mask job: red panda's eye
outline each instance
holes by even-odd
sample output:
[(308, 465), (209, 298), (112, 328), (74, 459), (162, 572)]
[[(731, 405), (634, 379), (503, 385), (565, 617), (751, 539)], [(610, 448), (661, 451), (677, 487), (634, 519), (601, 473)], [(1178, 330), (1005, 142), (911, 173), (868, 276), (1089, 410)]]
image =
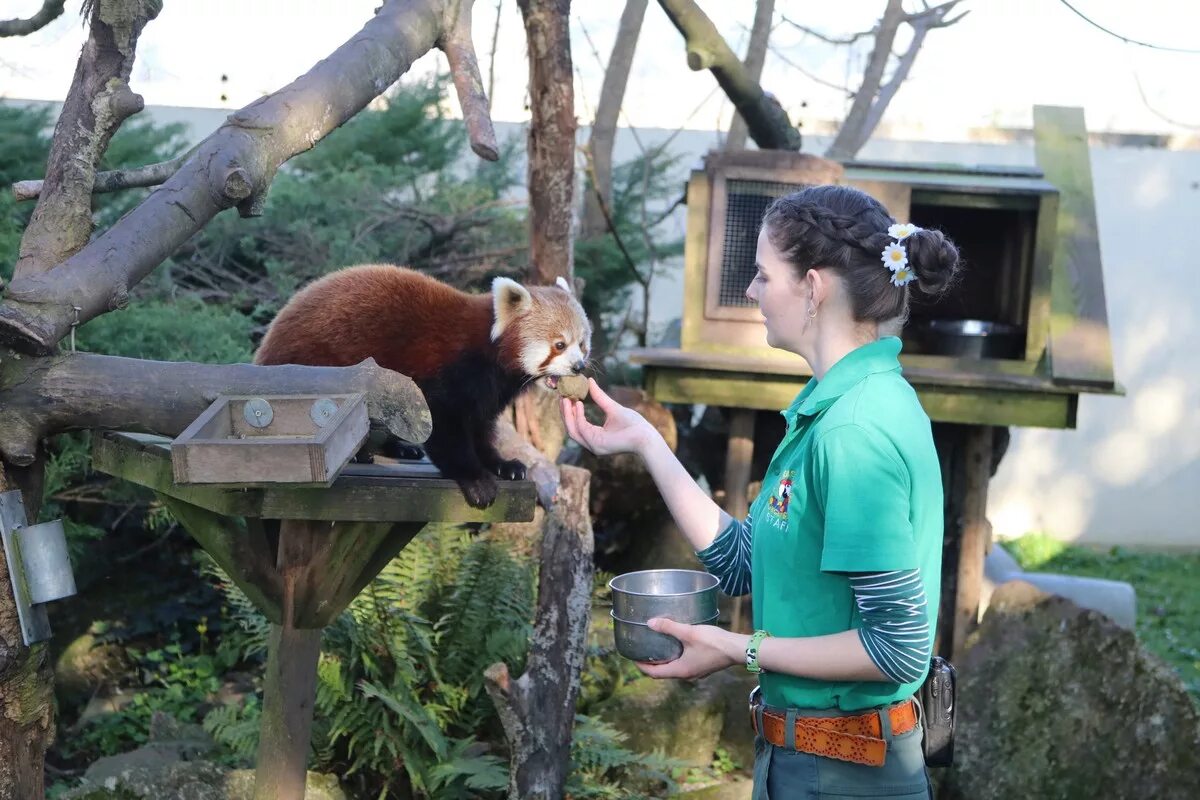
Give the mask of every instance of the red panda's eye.
[(566, 343), (562, 341), (558, 341), (560, 342), (556, 342), (554, 346), (557, 351), (563, 351), (566, 347)]

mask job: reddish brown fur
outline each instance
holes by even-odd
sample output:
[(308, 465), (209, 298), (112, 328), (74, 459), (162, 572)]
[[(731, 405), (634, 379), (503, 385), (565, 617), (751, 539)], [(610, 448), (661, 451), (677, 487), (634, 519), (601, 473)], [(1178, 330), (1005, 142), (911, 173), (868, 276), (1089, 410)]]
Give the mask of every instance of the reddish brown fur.
[[(382, 366), (421, 381), (466, 351), (488, 349), (492, 322), (492, 296), (467, 294), (413, 270), (386, 265), (372, 265), (331, 273), (301, 290), (278, 315), (262, 341), (254, 360), (262, 365), (291, 363), (347, 366), (372, 356)], [(419, 341), (420, 347), (405, 346)], [(512, 354), (501, 353), (502, 361)]]

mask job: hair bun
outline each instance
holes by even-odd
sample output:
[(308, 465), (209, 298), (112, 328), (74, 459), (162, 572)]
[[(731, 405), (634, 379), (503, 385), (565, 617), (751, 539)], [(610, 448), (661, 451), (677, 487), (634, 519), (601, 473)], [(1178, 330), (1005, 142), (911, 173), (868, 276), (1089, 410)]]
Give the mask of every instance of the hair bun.
[(959, 254), (956, 246), (938, 230), (921, 229), (914, 232), (904, 239), (903, 243), (906, 247), (908, 260), (916, 275), (918, 287), (924, 292), (930, 294), (940, 294), (951, 284), (957, 272), (959, 264)]

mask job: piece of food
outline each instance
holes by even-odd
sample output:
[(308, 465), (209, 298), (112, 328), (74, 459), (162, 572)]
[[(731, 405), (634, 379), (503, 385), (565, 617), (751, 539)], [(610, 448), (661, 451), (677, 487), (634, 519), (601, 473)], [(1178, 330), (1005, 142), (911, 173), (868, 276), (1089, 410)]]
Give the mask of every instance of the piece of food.
[(582, 400), (586, 398), (589, 390), (587, 378), (579, 375), (561, 376), (557, 383), (557, 390), (561, 396), (569, 398)]

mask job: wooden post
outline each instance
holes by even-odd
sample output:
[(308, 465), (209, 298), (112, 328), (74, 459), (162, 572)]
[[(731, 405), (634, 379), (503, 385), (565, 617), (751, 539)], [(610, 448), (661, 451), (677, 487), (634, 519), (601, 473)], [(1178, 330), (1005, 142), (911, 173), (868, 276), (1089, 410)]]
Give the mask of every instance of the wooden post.
[[(753, 442), (756, 412), (752, 409), (742, 408), (731, 408), (731, 413), (725, 476), (725, 511), (737, 519), (744, 519), (748, 512), (748, 489), (753, 451)], [(746, 626), (746, 596), (733, 598), (730, 631), (741, 633)]]
[(305, 792), (321, 635), (321, 629), (300, 629), (295, 627), (297, 602), (307, 593), (308, 567), (318, 552), (329, 547), (331, 523), (305, 520), (282, 520), (280, 530), (277, 563), (283, 590), (282, 624), (272, 624), (269, 642), (255, 786), (255, 800), (303, 800)]
[(961, 656), (966, 639), (977, 623), (984, 559), (990, 546), (991, 528), (986, 519), (987, 484), (990, 479), (994, 436), (994, 426), (941, 423), (934, 423), (933, 430), (942, 475), (944, 500), (944, 538), (941, 576), (941, 597), (934, 647), (935, 654), (952, 660)]
[(321, 629), (299, 629), (286, 625), (272, 624), (269, 640), (254, 796), (255, 800), (303, 800), (306, 788), (307, 762), (310, 747), (321, 633)]
[(991, 527), (986, 517), (987, 491), (991, 470), (993, 432), (990, 426), (969, 426), (962, 441), (963, 453), (960, 463), (963, 470), (961, 485), (963, 489), (959, 527), (960, 534), (950, 659), (955, 660), (962, 656), (967, 637), (977, 624), (985, 557), (991, 541)]

